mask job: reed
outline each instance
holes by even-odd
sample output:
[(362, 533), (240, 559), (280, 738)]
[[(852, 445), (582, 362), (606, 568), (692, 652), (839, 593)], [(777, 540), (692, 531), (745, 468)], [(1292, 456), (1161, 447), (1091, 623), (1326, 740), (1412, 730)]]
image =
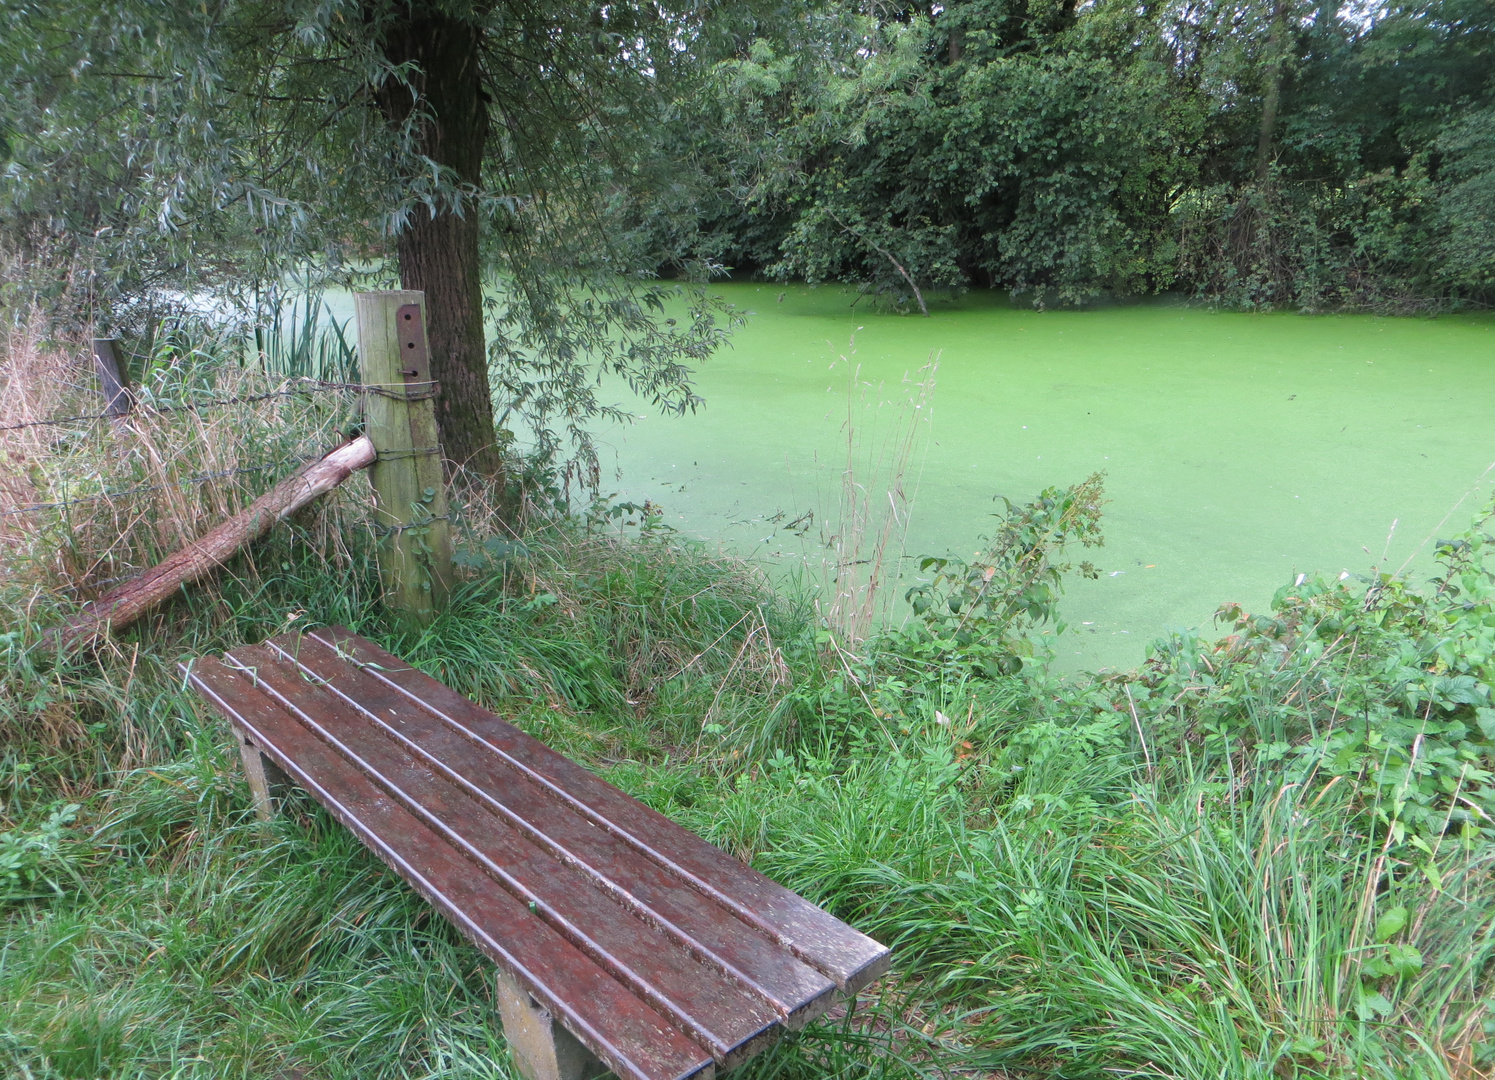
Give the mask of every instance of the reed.
[(842, 427), (845, 454), (834, 496), (834, 515), (820, 515), (827, 524), (821, 539), (828, 555), (822, 560), (817, 610), (822, 621), (840, 643), (854, 650), (891, 611), (917, 488), (917, 477), (908, 475), (916, 454), (929, 432), (938, 368), (938, 353), (931, 353), (925, 366), (907, 375), (896, 389), (862, 380), (860, 367), (842, 355), (847, 374), (846, 411)]

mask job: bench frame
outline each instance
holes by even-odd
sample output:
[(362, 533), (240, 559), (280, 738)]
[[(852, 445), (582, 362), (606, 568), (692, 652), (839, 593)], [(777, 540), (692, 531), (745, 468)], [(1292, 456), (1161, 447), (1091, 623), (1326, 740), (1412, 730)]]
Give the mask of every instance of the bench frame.
[(279, 805), (295, 786), (294, 780), (271, 758), (262, 752), (254, 737), (241, 727), (231, 722), (230, 726), (239, 750), (246, 781), (250, 790), (252, 804), (259, 818), (267, 822), (273, 818)]
[[(479, 741), (479, 746), (497, 751), (519, 770), (528, 773), (532, 779), (553, 786), (554, 783), (581, 785), (575, 788), (576, 797), (569, 796), (561, 788), (552, 788), (584, 815), (590, 815), (592, 825), (602, 827), (600, 834), (581, 829), (589, 837), (574, 841), (583, 846), (575, 851), (586, 852), (589, 844), (605, 859), (604, 849), (596, 847), (599, 836), (611, 833), (628, 838), (630, 829), (650, 830), (632, 836), (649, 838), (641, 849), (639, 839), (628, 840), (637, 849), (652, 853), (662, 843), (661, 851), (674, 852), (662, 856), (675, 873), (686, 875), (681, 883), (683, 894), (697, 899), (702, 895), (715, 896), (717, 902), (746, 922), (737, 928), (746, 932), (746, 927), (755, 927), (779, 942), (777, 948), (790, 950), (800, 964), (809, 964), (810, 968), (795, 967), (796, 971), (814, 972), (814, 979), (826, 990), (805, 990), (806, 984), (797, 975), (774, 976), (775, 978), (790, 978), (784, 989), (774, 989), (773, 983), (758, 984), (755, 980), (763, 975), (751, 976), (740, 973), (749, 969), (728, 968), (737, 972), (736, 978), (748, 980), (743, 985), (759, 986), (758, 993), (767, 994), (769, 1003), (788, 1001), (791, 1005), (777, 1004), (779, 1020), (752, 1036), (761, 1021), (749, 1019), (755, 1012), (723, 1013), (723, 1017), (738, 1016), (740, 1019), (713, 1029), (737, 1041), (718, 1041), (705, 1059), (697, 1057), (684, 1076), (707, 1080), (716, 1073), (747, 1060), (776, 1037), (775, 1030), (796, 1030), (829, 1004), (838, 986), (841, 995), (852, 995), (888, 968), (888, 951), (789, 891), (780, 887), (582, 769), (557, 755), (547, 747), (380, 649), (373, 644), (338, 628), (308, 634), (288, 635), (264, 645), (235, 651), (225, 658), (226, 663), (208, 657), (194, 665), (183, 665), (190, 682), (228, 721), (240, 753), (255, 812), (263, 820), (268, 822), (293, 788), (305, 787), (320, 802), (334, 801), (327, 805), (337, 818), (354, 831), (383, 860), (394, 868), (448, 918), (454, 921), (481, 949), (497, 962), (495, 976), (496, 1005), (503, 1024), (504, 1033), (518, 1071), (526, 1080), (587, 1080), (608, 1073), (609, 1063), (597, 1055), (606, 1052), (610, 1060), (616, 1052), (624, 1054), (616, 1067), (627, 1066), (627, 1071), (619, 1075), (642, 1078), (645, 1074), (639, 1071), (639, 1059), (629, 1059), (634, 1052), (616, 1050), (620, 1044), (610, 1043), (593, 1025), (615, 1022), (608, 1018), (631, 1015), (624, 1009), (623, 1013), (613, 1012), (614, 1007), (623, 1009), (623, 999), (618, 999), (613, 1006), (603, 1004), (612, 1000), (613, 991), (603, 992), (603, 984), (575, 984), (570, 997), (563, 996), (548, 1005), (556, 987), (547, 987), (543, 976), (534, 993), (524, 985), (534, 978), (531, 972), (557, 971), (553, 963), (561, 963), (572, 945), (557, 940), (554, 944), (542, 944), (547, 938), (530, 938), (519, 954), (510, 953), (524, 938), (513, 939), (516, 945), (501, 944), (503, 938), (494, 939), (485, 925), (473, 923), (466, 908), (447, 909), (455, 900), (439, 895), (444, 889), (436, 889), (434, 894), (427, 894), (433, 888), (405, 858), (413, 858), (418, 865), (428, 865), (426, 857), (419, 853), (431, 849), (410, 849), (405, 857), (388, 847), (385, 836), (400, 836), (400, 833), (381, 834), (377, 830), (371, 831), (375, 820), (383, 820), (375, 807), (385, 805), (381, 796), (366, 811), (351, 810), (339, 801), (358, 789), (345, 786), (353, 780), (333, 782), (336, 772), (323, 773), (314, 770), (334, 768), (325, 747), (318, 741), (304, 742), (311, 735), (295, 725), (285, 727), (285, 720), (298, 715), (312, 730), (322, 731), (321, 739), (333, 739), (332, 746), (342, 746), (338, 739), (358, 739), (355, 727), (349, 727), (360, 713), (376, 726), (393, 733), (392, 722), (401, 726), (411, 722), (401, 718), (398, 721), (381, 718), (369, 710), (379, 707), (362, 703), (368, 699), (356, 696), (364, 692), (356, 689), (361, 684), (379, 700), (374, 683), (410, 688), (400, 692), (405, 696), (396, 700), (402, 714), (409, 713), (408, 703), (413, 701), (448, 724), (488, 724), (497, 731), (481, 738), (498, 740), (497, 744)], [(647, 1046), (655, 1048), (642, 1052), (681, 1054), (683, 1050), (666, 1051), (662, 1047), (681, 1047), (679, 1031), (690, 1031), (690, 1028), (679, 1029), (680, 1015), (690, 1022), (692, 1005), (685, 1013), (674, 1013), (677, 1018), (669, 1021), (676, 1033), (670, 1034), (666, 1028), (646, 1027), (634, 1030), (648, 1033), (628, 1037), (646, 1039), (636, 1044), (640, 1048)], [(733, 954), (719, 952), (720, 948), (734, 948), (725, 944), (732, 933), (708, 920), (694, 931), (697, 940), (705, 944), (689, 946), (692, 949), (704, 948), (706, 952), (692, 954), (702, 962), (713, 956), (715, 964), (725, 963), (722, 957)], [(313, 720), (317, 707), (312, 702), (327, 689), (355, 710), (336, 723), (346, 729), (346, 733), (332, 738), (331, 729), (324, 731), (318, 724), (330, 724), (333, 720)], [(534, 882), (548, 881), (549, 885), (531, 887), (538, 888), (543, 910), (550, 910), (545, 895), (553, 893), (555, 897), (577, 896), (565, 882), (565, 875), (557, 876), (537, 865), (524, 873), (540, 875)], [(635, 905), (647, 902), (651, 907), (664, 903), (666, 906), (659, 910), (674, 910), (671, 890), (656, 894), (656, 899), (646, 901), (647, 892), (631, 898), (630, 890), (638, 885), (607, 884), (608, 889), (621, 890), (624, 902)], [(416, 743), (402, 735), (408, 746), (429, 758), (443, 772), (451, 772), (447, 765), (439, 764), (442, 759), (433, 756), (443, 743), (445, 729), (431, 729), (429, 737), (435, 741), (429, 747), (424, 742)], [(401, 791), (400, 783), (382, 778), (374, 765), (363, 764), (363, 758), (354, 755), (352, 762), (358, 762), (354, 776), (376, 769), (368, 774), (380, 783), (397, 783), (389, 789), (398, 802), (413, 798), (413, 790)], [(663, 983), (655, 983), (661, 989), (648, 991), (653, 994), (667, 988), (671, 979), (686, 978), (689, 986), (694, 976), (685, 975), (684, 970), (661, 959), (656, 969), (664, 976), (670, 974)], [(713, 883), (711, 877), (702, 878), (685, 869), (700, 857), (689, 853), (697, 851), (710, 855), (696, 867), (695, 874), (726, 874)], [(568, 1029), (568, 1024), (580, 1024), (578, 1031), (586, 1033), (588, 1043), (600, 1040), (601, 1050), (594, 1051)], [(583, 929), (583, 937), (571, 943), (584, 945), (589, 938), (600, 948), (607, 935), (598, 938), (595, 931)], [(715, 928), (729, 936), (716, 945), (713, 937), (700, 937), (699, 928)], [(507, 803), (512, 809), (503, 811), (506, 815), (520, 808), (528, 816), (531, 812), (527, 795), (524, 801)], [(330, 648), (339, 662), (352, 662), (346, 674), (333, 666), (327, 650)], [(506, 790), (502, 779), (494, 790), (494, 798), (513, 800), (514, 793), (500, 794)], [(634, 880), (647, 889), (648, 875), (631, 879), (627, 870), (622, 881)], [(681, 927), (666, 921), (661, 928), (677, 935), (682, 933)], [(528, 828), (562, 827), (542, 825), (546, 815), (532, 819), (536, 823)], [(800, 988), (792, 992), (812, 997), (781, 997), (792, 986)], [(446, 806), (449, 813), (452, 807), (438, 793), (435, 807)], [(676, 1067), (661, 1075), (652, 1065), (649, 1075), (674, 1076)], [(515, 853), (520, 859), (516, 866), (530, 865), (529, 856)], [(529, 918), (533, 919), (538, 908), (533, 901), (529, 903)], [(467, 760), (465, 754), (444, 760), (454, 763)], [(488, 902), (485, 899), (474, 910), (489, 911)], [(484, 858), (479, 856), (479, 863), (490, 867), (490, 872), (497, 869)], [(302, 639), (307, 642), (308, 653), (303, 657), (300, 652)], [(661, 1065), (665, 1060), (685, 1061), (685, 1058), (655, 1058)], [(480, 768), (480, 764), (454, 765), (456, 768)], [(504, 964), (520, 964), (511, 974)], [(633, 948), (645, 948), (645, 954), (654, 954), (641, 942)], [(518, 885), (505, 885), (505, 891), (511, 894)], [(530, 960), (518, 961), (516, 955), (529, 954)], [(385, 704), (391, 718), (395, 715), (393, 705)], [(566, 1022), (555, 1011), (557, 1006), (565, 1012)], [(598, 815), (604, 812), (604, 807), (613, 807), (607, 811), (607, 821)], [(677, 1000), (713, 1000), (688, 996)], [(589, 1018), (586, 1009), (602, 1010)], [(640, 909), (645, 914), (645, 924), (655, 917)], [(761, 969), (764, 972), (781, 970), (775, 966)], [(477, 738), (472, 730), (463, 729), (470, 738)], [(367, 755), (375, 749), (359, 750), (357, 754)], [(555, 850), (564, 857), (572, 858), (561, 848)], [(282, 720), (272, 720), (267, 708)], [(561, 844), (563, 832), (553, 834)], [(589, 910), (584, 900), (578, 911)], [(711, 1036), (711, 1029), (702, 1029), (701, 1034)], [(611, 824), (615, 812), (620, 825)], [(512, 925), (507, 932), (514, 933), (520, 928)], [(262, 688), (262, 679), (269, 679), (268, 687)], [(663, 1018), (673, 1015), (669, 1010), (660, 1014)], [(535, 834), (545, 842), (547, 833)], [(730, 1036), (731, 1030), (748, 1033)], [(267, 744), (257, 732), (264, 731), (263, 739), (274, 741)], [(699, 1045), (700, 1037), (692, 1036), (692, 1041)], [(684, 848), (672, 848), (671, 845), (687, 844)], [(605, 913), (594, 912), (594, 917), (604, 917)], [(753, 933), (747, 933), (748, 938), (758, 940)], [(623, 987), (630, 985), (627, 979), (622, 979)], [(544, 1002), (534, 995), (545, 994)], [(637, 857), (637, 850), (632, 850), (630, 857)], [(683, 859), (683, 863), (674, 863), (671, 859)], [(643, 995), (644, 1003), (654, 1000)], [(463, 716), (460, 722), (449, 717)], [(300, 671), (300, 679), (290, 673)], [(726, 920), (734, 926), (738, 925), (733, 919)], [(322, 761), (322, 765), (313, 767), (315, 761)], [(500, 916), (500, 922), (513, 916)], [(678, 1008), (666, 1002), (667, 1009)], [(336, 688), (347, 684), (347, 691)], [(303, 759), (302, 754), (310, 754), (310, 759)], [(599, 928), (609, 923), (594, 923)], [(373, 682), (367, 677), (372, 670)], [(685, 880), (695, 883), (686, 887)], [(623, 1031), (615, 1026), (608, 1030)], [(700, 1052), (692, 1049), (691, 1057)], [(669, 839), (671, 836), (679, 837), (678, 841)], [(506, 875), (500, 880), (511, 881)], [(366, 812), (375, 816), (367, 819)], [(475, 841), (461, 841), (465, 845)], [(794, 1001), (801, 1001), (800, 1005), (793, 1005)]]

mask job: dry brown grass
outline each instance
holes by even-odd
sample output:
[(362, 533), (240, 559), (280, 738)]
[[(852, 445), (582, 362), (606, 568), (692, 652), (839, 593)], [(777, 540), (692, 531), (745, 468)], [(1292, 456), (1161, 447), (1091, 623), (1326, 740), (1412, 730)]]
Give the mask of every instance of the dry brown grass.
[[(138, 406), (126, 419), (30, 426), (0, 432), (0, 574), (8, 609), (22, 611), (56, 602), (73, 605), (139, 573), (239, 509), (306, 460), (336, 446), (357, 405), (349, 392), (287, 393), (295, 384), (221, 358), (235, 355), (232, 341), (193, 343), (179, 336), (136, 363), (147, 370)], [(0, 356), (0, 427), (96, 413), (102, 409), (89, 348), (82, 342), (49, 342), (36, 315), (11, 329)], [(299, 516), (300, 535), (333, 554), (348, 555), (343, 540), (346, 513), (366, 501), (365, 480), (354, 479), (346, 491)], [(216, 406), (205, 403), (277, 392), (264, 400)]]
[(938, 355), (932, 354), (924, 367), (908, 376), (896, 390), (863, 382), (859, 368), (848, 363), (847, 415), (844, 422), (845, 458), (835, 502), (834, 531), (823, 539), (829, 554), (821, 569), (821, 586), (817, 606), (821, 619), (843, 644), (855, 648), (890, 610), (913, 505), (916, 485), (909, 476), (914, 454), (928, 428), (938, 365)]
[[(77, 361), (64, 348), (46, 348), (41, 338), (42, 319), (34, 311), (25, 323), (12, 326), (0, 348), (0, 427), (33, 423), (62, 414), (71, 385), (78, 378)], [(38, 501), (36, 477), (46, 454), (46, 427), (38, 427), (0, 432), (0, 515), (0, 540), (8, 544), (19, 541), (28, 531), (29, 518), (12, 512)]]

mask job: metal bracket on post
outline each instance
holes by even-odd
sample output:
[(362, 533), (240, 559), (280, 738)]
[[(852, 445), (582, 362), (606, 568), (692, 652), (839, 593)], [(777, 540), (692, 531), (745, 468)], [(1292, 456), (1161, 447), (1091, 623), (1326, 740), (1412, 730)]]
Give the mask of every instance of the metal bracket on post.
[(417, 302), (399, 306), (396, 314), (400, 349), (401, 373), (407, 384), (429, 379), (427, 343), (421, 307)]
[(406, 620), (425, 625), (445, 603), (452, 576), (448, 499), (437, 433), (434, 394), (423, 315), (424, 295), (414, 291), (386, 291), (355, 294), (362, 378), (375, 391), (366, 398), (367, 433), (379, 455), (370, 473), (376, 496), (375, 530), (380, 536), (380, 568), (388, 601)]

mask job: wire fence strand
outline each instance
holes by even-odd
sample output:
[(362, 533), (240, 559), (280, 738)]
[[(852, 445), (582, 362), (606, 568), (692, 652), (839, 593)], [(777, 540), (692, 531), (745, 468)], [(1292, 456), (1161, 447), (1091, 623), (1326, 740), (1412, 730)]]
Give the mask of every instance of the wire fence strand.
[[(178, 403), (143, 403), (143, 408), (154, 414), (181, 412), (194, 412), (201, 409), (258, 402), (277, 398), (329, 392), (351, 392), (361, 394), (372, 394), (403, 400), (434, 395), (436, 383), (386, 384), (345, 383), (306, 379), (303, 384), (292, 388), (256, 394)], [(116, 415), (97, 413), (0, 425), (0, 432), (81, 422), (96, 422), (107, 419), (125, 419), (130, 414)]]
[(186, 487), (230, 476), (267, 470), (293, 464), (304, 464), (318, 459), (321, 455), (301, 455), (263, 464), (202, 474), (179, 481), (161, 484), (145, 485), (78, 498), (46, 503), (41, 503), (0, 512), (0, 517), (6, 517), (99, 502), (106, 502), (144, 492)]

